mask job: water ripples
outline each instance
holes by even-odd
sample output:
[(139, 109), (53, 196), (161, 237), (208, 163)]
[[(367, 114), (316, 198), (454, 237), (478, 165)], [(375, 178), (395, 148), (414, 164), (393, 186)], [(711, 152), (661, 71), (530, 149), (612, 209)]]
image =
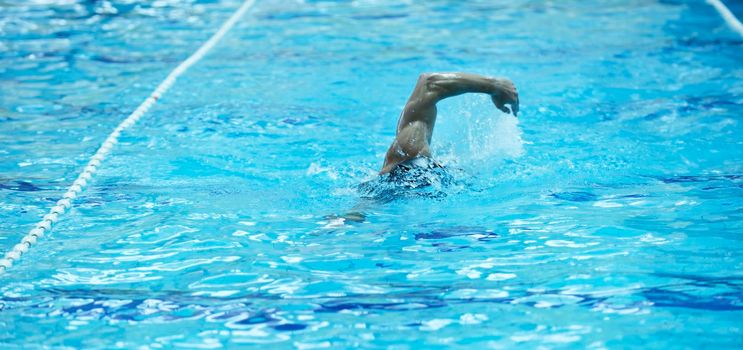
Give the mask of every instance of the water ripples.
[[(323, 347), (581, 347), (585, 348), (690, 346), (729, 348), (739, 344), (743, 283), (739, 275), (741, 214), (740, 79), (735, 52), (740, 40), (698, 28), (716, 28), (720, 21), (695, 4), (638, 2), (594, 4), (469, 1), (458, 3), (297, 2), (292, 4), (264, 2), (206, 60), (195, 66), (117, 148), (73, 210), (4, 279), (0, 297), (0, 343), (11, 347), (38, 343), (51, 347), (97, 348), (282, 346), (304, 349)], [(107, 2), (8, 6), (0, 17), (0, 87), (7, 92), (0, 99), (0, 247), (8, 247), (56, 199), (104, 135), (162, 78), (163, 68), (180, 60), (234, 8), (235, 3), (155, 2), (151, 4)], [(513, 77), (524, 99), (520, 120), (499, 115), (485, 98), (465, 97), (441, 103), (433, 156), (447, 168), (387, 181), (375, 175), (393, 135), (395, 118), (419, 72), (426, 70), (465, 70)]]

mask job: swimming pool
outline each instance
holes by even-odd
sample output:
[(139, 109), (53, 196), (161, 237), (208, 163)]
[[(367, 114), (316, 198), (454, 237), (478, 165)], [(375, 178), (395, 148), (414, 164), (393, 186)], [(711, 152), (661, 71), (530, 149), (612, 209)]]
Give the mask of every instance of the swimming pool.
[[(273, 344), (281, 348), (420, 347), (681, 348), (734, 348), (743, 345), (743, 242), (743, 184), (741, 36), (728, 28), (714, 9), (702, 1), (582, 1), (259, 2), (205, 59), (193, 66), (138, 124), (126, 132), (71, 211), (0, 279), (0, 343), (3, 347), (166, 348), (210, 348)], [(0, 17), (0, 249), (8, 251), (65, 191), (106, 136), (182, 60), (190, 54), (239, 6), (240, 2), (157, 1), (147, 5), (101, 1), (5, 6)], [(367, 197), (357, 186), (373, 179), (394, 133), (395, 121), (420, 71), (468, 71), (512, 78), (519, 88), (523, 107), (519, 120), (500, 114), (484, 96), (466, 96), (441, 103), (433, 152), (457, 177), (453, 185), (434, 188), (435, 196), (412, 191), (394, 198)], [(348, 212), (362, 212), (365, 221), (339, 219)]]

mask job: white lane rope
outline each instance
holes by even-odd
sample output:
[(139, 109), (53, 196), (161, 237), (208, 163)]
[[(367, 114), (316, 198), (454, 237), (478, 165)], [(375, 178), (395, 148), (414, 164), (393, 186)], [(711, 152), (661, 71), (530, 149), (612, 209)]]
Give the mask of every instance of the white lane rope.
[(721, 0), (707, 0), (707, 3), (713, 6), (719, 13), (731, 28), (732, 29), (742, 36), (743, 36), (743, 25)]
[(245, 0), (242, 4), (211, 38), (204, 43), (198, 50), (177, 66), (137, 108), (112, 131), (89, 161), (77, 178), (63, 196), (35, 226), (0, 260), (0, 275), (8, 269), (42, 237), (45, 233), (50, 231), (53, 224), (57, 222), (62, 214), (72, 206), (72, 202), (83, 190), (107, 156), (117, 142), (121, 133), (136, 123), (175, 82), (177, 78), (185, 72), (193, 65), (203, 58), (222, 38), (253, 5), (256, 0)]

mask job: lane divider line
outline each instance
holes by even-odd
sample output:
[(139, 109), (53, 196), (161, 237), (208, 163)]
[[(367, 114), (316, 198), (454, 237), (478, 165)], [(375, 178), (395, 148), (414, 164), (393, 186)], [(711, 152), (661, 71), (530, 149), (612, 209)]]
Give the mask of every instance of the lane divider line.
[(713, 6), (732, 29), (742, 36), (743, 36), (743, 25), (737, 18), (721, 0), (707, 0), (707, 3)]
[(253, 5), (256, 0), (245, 0), (241, 6), (237, 9), (227, 21), (223, 23), (219, 30), (192, 54), (175, 68), (169, 74), (143, 102), (112, 131), (89, 161), (73, 183), (67, 190), (62, 197), (36, 225), (0, 260), (0, 274), (4, 273), (43, 236), (51, 230), (52, 226), (72, 205), (74, 200), (83, 190), (116, 144), (121, 133), (135, 124), (157, 101), (175, 83), (176, 79), (206, 55)]

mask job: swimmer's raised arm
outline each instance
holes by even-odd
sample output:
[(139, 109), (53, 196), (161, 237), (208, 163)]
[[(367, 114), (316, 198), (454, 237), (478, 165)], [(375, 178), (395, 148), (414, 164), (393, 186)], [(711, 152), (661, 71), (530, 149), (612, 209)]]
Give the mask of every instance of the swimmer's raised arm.
[[(515, 87), (511, 80), (488, 77), (466, 73), (430, 73), (428, 74), (421, 74), (414, 90), (407, 102), (398, 121), (396, 138), (388, 150), (380, 174), (388, 173), (398, 164), (407, 160), (422, 156), (430, 158), (430, 151), (429, 146), (436, 118), (436, 103), (442, 99), (466, 93), (488, 93), (496, 107), (506, 113), (512, 112), (516, 115), (519, 109), (518, 95)], [(506, 105), (510, 105), (510, 112)]]
[(519, 107), (517, 91), (514, 85), (510, 80), (488, 77), (467, 73), (433, 73), (427, 75), (427, 82), (429, 90), (438, 94), (439, 100), (465, 93), (485, 93), (491, 95), (492, 100), (498, 109), (506, 113), (512, 112), (504, 105), (509, 104), (514, 114), (517, 115)]

